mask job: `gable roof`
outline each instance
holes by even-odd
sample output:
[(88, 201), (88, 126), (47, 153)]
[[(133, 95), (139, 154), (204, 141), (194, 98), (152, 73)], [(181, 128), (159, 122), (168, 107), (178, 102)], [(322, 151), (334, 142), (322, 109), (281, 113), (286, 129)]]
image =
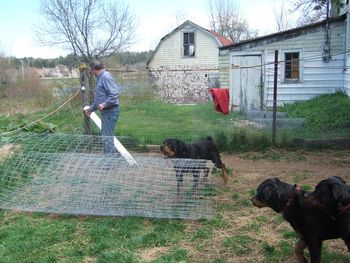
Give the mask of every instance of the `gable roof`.
[(150, 63), (153, 58), (154, 55), (157, 51), (162, 42), (186, 26), (189, 25), (194, 28), (206, 34), (215, 39), (219, 47), (232, 44), (233, 42), (225, 37), (216, 32), (204, 28), (196, 24), (189, 20), (187, 20), (182, 24), (163, 37), (161, 39), (153, 53), (147, 62), (147, 66)]
[[(326, 24), (328, 20), (324, 20), (323, 21), (308, 25), (283, 31), (255, 38), (242, 41), (219, 47), (220, 50), (226, 50), (228, 49), (239, 50), (243, 49), (244, 46), (248, 46), (248, 48), (255, 46), (263, 45), (267, 43), (271, 43), (290, 38), (293, 38), (298, 36), (303, 35), (311, 31), (315, 28)], [(328, 21), (329, 23), (339, 21), (346, 20), (346, 14), (330, 19)]]

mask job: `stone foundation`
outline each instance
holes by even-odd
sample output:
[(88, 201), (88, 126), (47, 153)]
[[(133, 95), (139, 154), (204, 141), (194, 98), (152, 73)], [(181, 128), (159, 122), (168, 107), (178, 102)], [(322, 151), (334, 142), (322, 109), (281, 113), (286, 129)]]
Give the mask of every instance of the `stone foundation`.
[(163, 67), (151, 68), (150, 71), (150, 78), (157, 91), (157, 93), (161, 98), (167, 102), (174, 103), (185, 104), (192, 103), (207, 102), (211, 100), (211, 96), (208, 90), (213, 84), (209, 83), (213, 75), (218, 76), (218, 67), (200, 67), (178, 66), (169, 67), (161, 66)]

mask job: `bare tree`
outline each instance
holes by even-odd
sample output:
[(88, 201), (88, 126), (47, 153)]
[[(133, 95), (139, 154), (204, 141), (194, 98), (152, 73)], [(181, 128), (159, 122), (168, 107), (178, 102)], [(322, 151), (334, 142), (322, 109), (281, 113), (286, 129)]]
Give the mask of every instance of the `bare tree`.
[(233, 0), (208, 0), (208, 9), (210, 20), (210, 29), (230, 39), (234, 42), (239, 42), (239, 41), (248, 39), (256, 36), (257, 32), (249, 29), (249, 25), (246, 19), (242, 16), (238, 6), (237, 6)]
[(118, 52), (123, 50), (132, 44), (134, 34), (136, 25), (134, 16), (130, 12), (128, 7), (117, 1), (112, 2), (101, 0), (41, 0), (40, 5), (40, 13), (43, 17), (43, 21), (36, 25), (36, 35), (40, 43), (46, 45), (50, 46), (54, 45), (64, 47), (78, 57), (82, 57), (83, 61), (89, 61), (94, 58), (105, 56), (110, 56)]
[(277, 32), (284, 31), (289, 29), (293, 27), (292, 20), (289, 16), (290, 16), (289, 12), (287, 9), (285, 1), (283, 0), (280, 6), (274, 8), (273, 11), (275, 19), (276, 24), (276, 28)]
[(7, 84), (11, 82), (11, 81), (14, 77), (14, 67), (12, 64), (13, 61), (7, 56), (5, 51), (2, 47), (1, 41), (0, 44), (0, 92), (3, 84)]
[(344, 0), (294, 0), (293, 5), (293, 11), (300, 11), (300, 16), (297, 22), (298, 26), (301, 26), (317, 22), (323, 20), (328, 16), (333, 17), (338, 15), (341, 7), (344, 5)]

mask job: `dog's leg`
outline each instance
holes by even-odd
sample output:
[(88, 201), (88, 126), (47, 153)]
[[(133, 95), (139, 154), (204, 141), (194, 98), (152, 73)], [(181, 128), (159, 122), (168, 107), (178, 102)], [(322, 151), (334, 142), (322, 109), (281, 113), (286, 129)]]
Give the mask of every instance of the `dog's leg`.
[(226, 168), (224, 163), (221, 163), (216, 165), (217, 168), (221, 168), (223, 176), (223, 180), (225, 184), (227, 183), (229, 178), (227, 172)]
[(176, 173), (176, 177), (177, 189), (176, 201), (180, 201), (181, 199), (181, 189), (183, 185), (183, 174), (181, 172), (177, 171)]
[(344, 240), (345, 243), (347, 247), (349, 252), (350, 252), (350, 240), (348, 239), (349, 240)]
[(210, 168), (206, 167), (204, 169), (204, 182), (208, 182), (209, 169)]
[(199, 181), (200, 177), (200, 170), (196, 169), (195, 169), (191, 172), (193, 172), (193, 180), (192, 191), (192, 195), (196, 195), (198, 190)]
[(320, 263), (321, 261), (321, 255), (322, 241), (314, 241), (312, 242), (307, 242), (307, 245), (310, 253), (311, 263)]
[(301, 239), (296, 243), (295, 248), (295, 253), (299, 263), (308, 263), (305, 257), (304, 256), (303, 252), (304, 250), (307, 246), (306, 242), (303, 240)]
[(229, 178), (227, 172), (226, 167), (225, 169), (225, 164), (221, 161), (220, 156), (218, 152), (211, 154), (211, 159), (213, 163), (214, 163), (216, 167), (222, 169), (223, 179), (223, 180), (225, 184), (227, 183)]
[(221, 167), (223, 175), (223, 180), (225, 184), (227, 183), (229, 178), (227, 172), (226, 167), (225, 169), (225, 164), (222, 163), (222, 169)]

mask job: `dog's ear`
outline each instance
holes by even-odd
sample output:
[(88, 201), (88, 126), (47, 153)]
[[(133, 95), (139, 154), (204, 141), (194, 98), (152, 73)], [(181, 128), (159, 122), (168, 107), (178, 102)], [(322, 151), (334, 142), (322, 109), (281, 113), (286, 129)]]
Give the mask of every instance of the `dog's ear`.
[(341, 177), (339, 176), (335, 176), (332, 178), (335, 178), (342, 182), (342, 183), (346, 184), (345, 180)]
[(280, 179), (276, 177), (277, 178), (273, 178), (274, 182), (276, 183), (280, 183)]
[(337, 200), (341, 197), (342, 197), (343, 193), (343, 190), (340, 184), (332, 184), (331, 187), (331, 192), (334, 198)]

